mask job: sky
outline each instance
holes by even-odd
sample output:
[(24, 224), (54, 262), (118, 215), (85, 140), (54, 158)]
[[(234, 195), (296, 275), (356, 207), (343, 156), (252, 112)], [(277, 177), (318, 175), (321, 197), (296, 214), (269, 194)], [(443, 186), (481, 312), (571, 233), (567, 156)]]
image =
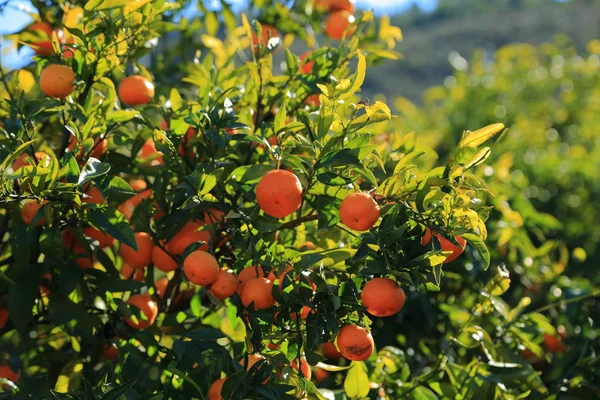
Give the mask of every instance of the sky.
[[(8, 5), (0, 14), (0, 35), (11, 33), (18, 31), (32, 21), (26, 11), (33, 9), (29, 0), (10, 0)], [(390, 13), (406, 9), (415, 4), (419, 5), (423, 10), (433, 10), (437, 4), (437, 0), (357, 0), (356, 2), (358, 9), (373, 9), (376, 14)], [(30, 48), (22, 48), (19, 54), (14, 51), (6, 52), (4, 39), (0, 37), (0, 55), (3, 67), (11, 69), (20, 68), (28, 63), (33, 52)], [(230, 3), (237, 3), (241, 8), (247, 0), (231, 0)]]

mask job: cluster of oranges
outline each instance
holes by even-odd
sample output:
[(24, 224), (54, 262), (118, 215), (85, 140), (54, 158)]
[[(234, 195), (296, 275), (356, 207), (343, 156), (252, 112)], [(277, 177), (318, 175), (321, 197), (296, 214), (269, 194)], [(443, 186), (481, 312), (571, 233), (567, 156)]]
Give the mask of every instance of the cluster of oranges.
[(325, 26), (325, 32), (331, 39), (339, 40), (353, 33), (353, 28), (350, 26), (355, 22), (355, 18), (353, 14), (355, 11), (355, 0), (315, 0), (314, 7), (320, 11), (324, 11), (329, 13)]

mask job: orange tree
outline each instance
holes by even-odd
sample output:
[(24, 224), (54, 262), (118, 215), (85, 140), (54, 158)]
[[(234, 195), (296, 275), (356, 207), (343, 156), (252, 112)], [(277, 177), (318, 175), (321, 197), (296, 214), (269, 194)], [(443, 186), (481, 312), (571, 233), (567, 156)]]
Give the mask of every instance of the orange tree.
[[(224, 1), (218, 13), (199, 5), (198, 16), (182, 20), (178, 2), (95, 0), (84, 3), (40, 4), (35, 23), (13, 37), (22, 45), (33, 47), (38, 55), (26, 69), (3, 74), (1, 194), (1, 380), (3, 390), (23, 398), (274, 399), (313, 398), (494, 398), (541, 397), (565, 391), (563, 386), (546, 387), (521, 351), (527, 347), (534, 356), (547, 357), (536, 342), (544, 333), (557, 334), (541, 313), (523, 313), (525, 304), (505, 304), (500, 297), (511, 282), (505, 267), (489, 268), (485, 220), (490, 209), (481, 201), (486, 190), (484, 181), (470, 171), (490, 154), (483, 144), (505, 130), (501, 123), (464, 133), (446, 164), (424, 170), (414, 164), (422, 154), (412, 141), (399, 139), (390, 147), (384, 134), (392, 113), (384, 103), (358, 98), (368, 64), (398, 54), (392, 51), (401, 31), (367, 13), (358, 16), (351, 1), (294, 2), (291, 8), (274, 1), (253, 1), (248, 16), (236, 17)], [(296, 37), (312, 48), (300, 57), (289, 50)], [(384, 318), (405, 321), (397, 332)], [(335, 40), (318, 47), (321, 31)], [(181, 39), (173, 46), (163, 44), (175, 33)]]

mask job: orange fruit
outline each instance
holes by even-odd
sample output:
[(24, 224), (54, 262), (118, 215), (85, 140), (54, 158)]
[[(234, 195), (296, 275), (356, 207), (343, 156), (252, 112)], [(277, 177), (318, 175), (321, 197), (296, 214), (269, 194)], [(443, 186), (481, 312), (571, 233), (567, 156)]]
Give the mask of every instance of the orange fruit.
[(151, 326), (154, 322), (158, 314), (158, 307), (148, 294), (132, 295), (127, 301), (129, 305), (139, 309), (144, 316), (140, 316), (136, 315), (137, 323), (126, 316), (125, 321), (130, 327), (140, 330)]
[(131, 219), (136, 208), (141, 204), (143, 200), (152, 197), (153, 193), (152, 189), (147, 189), (140, 192), (128, 199), (118, 206), (118, 210), (124, 215), (127, 220), (131, 220)]
[(243, 269), (239, 272), (238, 278), (242, 283), (246, 282), (251, 279), (260, 277), (264, 277), (264, 272), (261, 266), (250, 266)]
[(308, 74), (312, 73), (313, 66), (315, 62), (316, 61), (302, 62), (313, 53), (310, 49), (309, 51), (304, 52), (299, 58), (299, 59), (301, 63), (301, 67), (300, 69), (301, 73)]
[(562, 342), (560, 337), (556, 337), (545, 333), (544, 338), (544, 344), (547, 349), (552, 353), (563, 353), (567, 351), (566, 347)]
[(336, 360), (342, 357), (342, 355), (332, 342), (327, 342), (322, 344), (321, 345), (321, 351), (323, 354), (327, 359)]
[(316, 382), (319, 383), (323, 382), (323, 381), (329, 377), (330, 373), (322, 368), (316, 367), (314, 369), (314, 377)]
[(164, 297), (167, 287), (169, 280), (165, 277), (162, 278), (155, 282), (155, 286), (156, 292), (160, 298), (164, 298)]
[(352, 14), (355, 10), (355, 0), (329, 0), (328, 4), (329, 10), (330, 12), (341, 11), (346, 11)]
[(216, 280), (210, 285), (209, 292), (216, 300), (222, 301), (234, 294), (237, 290), (240, 283), (237, 276), (229, 269), (221, 269)]
[(41, 91), (48, 97), (63, 98), (67, 97), (74, 91), (75, 87), (74, 83), (76, 76), (73, 70), (69, 66), (56, 64), (49, 64), (41, 73), (39, 82)]
[(10, 366), (6, 365), (1, 365), (0, 368), (0, 378), (4, 378), (11, 381), (16, 384), (19, 380), (19, 374), (15, 373)]
[(5, 326), (8, 321), (9, 316), (8, 309), (6, 308), (0, 308), (0, 329), (4, 328)]
[(131, 266), (125, 263), (124, 263), (121, 269), (121, 275), (126, 279), (130, 279), (133, 275), (133, 280), (140, 282), (144, 281), (144, 270), (131, 267)]
[(145, 141), (137, 155), (137, 158), (140, 158), (144, 164), (152, 166), (160, 165), (164, 165), (164, 154), (156, 149), (153, 139), (150, 138)]
[(129, 183), (131, 188), (135, 191), (138, 192), (139, 192), (147, 188), (147, 183), (142, 179), (134, 179)]
[(159, 246), (154, 246), (152, 250), (152, 254), (151, 255), (152, 259), (152, 263), (153, 263), (155, 267), (164, 272), (169, 272), (177, 269), (179, 266), (178, 262), (174, 259), (166, 252)]
[(297, 359), (292, 360), (290, 364), (290, 366), (298, 371), (301, 371), (303, 376), (306, 380), (311, 380), (312, 374), (311, 368), (309, 364), (305, 358), (301, 358), (300, 361), (300, 370), (298, 367)]
[(375, 224), (379, 218), (380, 214), (380, 208), (373, 198), (367, 193), (361, 192), (349, 194), (342, 202), (339, 210), (342, 223), (351, 229), (358, 231), (366, 231), (371, 229)]
[(213, 382), (210, 387), (208, 394), (208, 400), (223, 400), (222, 393), (222, 388), (226, 380), (226, 378), (220, 378)]
[[(197, 132), (194, 128), (190, 127), (187, 131), (185, 135), (182, 139), (178, 149), (178, 154), (184, 156), (186, 155), (186, 149), (191, 143), (196, 136)], [(192, 150), (187, 150), (187, 155), (192, 158), (195, 154), (195, 153), (192, 148)]]
[(133, 75), (126, 78), (119, 84), (118, 91), (118, 95), (121, 101), (127, 105), (132, 106), (144, 105), (151, 101), (155, 93), (153, 84), (145, 77), (138, 75)]
[(394, 280), (387, 278), (375, 278), (366, 283), (361, 293), (361, 300), (369, 313), (374, 316), (385, 317), (396, 314), (404, 305), (406, 296), (404, 292)]
[(364, 361), (371, 355), (374, 349), (374, 344), (372, 335), (365, 329), (355, 325), (350, 324), (342, 327), (336, 339), (336, 344), (341, 354), (347, 359), (355, 361)]
[(85, 192), (86, 197), (82, 198), (82, 203), (104, 204), (105, 200), (104, 197), (100, 191), (97, 187), (92, 187)]
[[(22, 167), (26, 166), (30, 166), (33, 164), (28, 161), (28, 154), (23, 153), (14, 161), (12, 165), (13, 171), (16, 171)], [(35, 157), (37, 161), (37, 165), (43, 167), (48, 167), (52, 160), (50, 156), (44, 152), (40, 151), (35, 152)]]
[[(303, 306), (300, 313), (300, 318), (302, 319), (306, 319), (311, 312), (314, 312), (311, 310), (313, 309), (308, 306)], [(295, 322), (297, 319), (297, 314), (298, 313), (294, 312), (290, 314), (290, 316)]]
[(122, 244), (120, 248), (120, 254), (125, 263), (129, 264), (132, 268), (143, 268), (149, 265), (152, 261), (152, 250), (154, 246), (151, 236), (145, 232), (138, 232), (134, 234), (138, 250), (137, 251), (127, 245)]
[[(255, 354), (249, 354), (248, 356), (248, 360), (246, 369), (247, 371), (251, 369), (254, 365), (263, 360), (266, 360), (267, 363), (268, 361), (264, 356), (257, 353), (253, 353)], [(244, 366), (245, 360), (246, 359), (242, 359), (241, 361), (240, 359), (240, 365)]]
[(216, 281), (219, 276), (220, 269), (217, 260), (210, 254), (201, 250), (197, 250), (189, 254), (185, 259), (183, 265), (185, 274), (190, 281), (199, 286), (207, 286)]
[(269, 308), (275, 304), (275, 300), (272, 294), (272, 290), (273, 282), (265, 278), (253, 278), (245, 282), (242, 290), (241, 299), (242, 303), (245, 307), (249, 307), (251, 303), (254, 303), (254, 309), (259, 310)]
[(86, 246), (85, 248), (79, 243), (75, 243), (73, 246), (73, 251), (75, 255), (75, 261), (80, 268), (85, 269), (93, 268), (96, 261), (95, 257)]
[(254, 31), (252, 33), (252, 43), (253, 49), (257, 50), (259, 45), (267, 46), (271, 38), (281, 38), (279, 31), (273, 25), (267, 24), (261, 24), (261, 35), (260, 40)]
[(350, 35), (354, 32), (355, 28), (353, 27), (349, 29), (350, 25), (355, 21), (355, 17), (348, 11), (340, 10), (331, 13), (328, 18), (326, 22), (325, 29), (326, 34), (331, 38), (336, 40), (340, 40)]
[(115, 239), (111, 236), (106, 233), (102, 232), (101, 231), (91, 227), (87, 227), (82, 230), (86, 236), (98, 242), (100, 248), (104, 248), (112, 246), (114, 243)]
[[(31, 43), (32, 47), (37, 55), (44, 56), (48, 56), (53, 53), (52, 38), (53, 31), (51, 27), (48, 23), (42, 22), (35, 22), (26, 29), (31, 32), (35, 32), (36, 34), (41, 40)], [(57, 30), (57, 35), (59, 34)]]
[(240, 284), (237, 291), (240, 296), (242, 292), (244, 284), (250, 279), (260, 277), (264, 277), (264, 272), (261, 266), (251, 266), (243, 269), (239, 272), (238, 277)]
[[(21, 210), (21, 215), (23, 220), (27, 225), (31, 225), (36, 215), (42, 206), (42, 204), (34, 200), (25, 203)], [(45, 223), (45, 219), (42, 215), (37, 221), (36, 226), (40, 226)]]
[(225, 221), (224, 220), (225, 213), (222, 211), (214, 208), (210, 208), (206, 211), (204, 211), (204, 220), (205, 224), (209, 225), (221, 222)]
[(317, 248), (317, 246), (313, 243), (314, 242), (308, 241), (299, 246), (299, 250), (303, 251), (307, 251), (316, 250)]
[(318, 94), (312, 94), (308, 96), (307, 96), (305, 100), (305, 104), (312, 108), (315, 108), (320, 106), (321, 104), (320, 99), (320, 95)]
[[(448, 255), (444, 263), (445, 264), (450, 262), (454, 260), (460, 256), (464, 252), (466, 245), (466, 240), (459, 236), (454, 236), (454, 240), (458, 243), (458, 245), (454, 244), (443, 236), (436, 233), (432, 234), (439, 240), (442, 251), (451, 251), (452, 253)], [(421, 242), (423, 246), (428, 244), (431, 240), (432, 235), (431, 230), (427, 228)]]
[(117, 349), (114, 344), (104, 344), (102, 352), (102, 357), (110, 361), (112, 361), (116, 358), (117, 358), (119, 354)]
[(256, 187), (255, 193), (259, 207), (267, 214), (276, 218), (282, 218), (291, 214), (299, 208), (302, 202), (302, 186), (297, 176), (289, 171), (279, 169), (267, 172), (262, 178)]
[(210, 239), (210, 232), (206, 230), (199, 230), (203, 225), (202, 223), (193, 221), (185, 224), (182, 229), (169, 240), (166, 245), (166, 248), (169, 253), (173, 255), (179, 255), (183, 254), (186, 248), (193, 243), (200, 242), (207, 242), (198, 249), (205, 251), (209, 249), (207, 244)]

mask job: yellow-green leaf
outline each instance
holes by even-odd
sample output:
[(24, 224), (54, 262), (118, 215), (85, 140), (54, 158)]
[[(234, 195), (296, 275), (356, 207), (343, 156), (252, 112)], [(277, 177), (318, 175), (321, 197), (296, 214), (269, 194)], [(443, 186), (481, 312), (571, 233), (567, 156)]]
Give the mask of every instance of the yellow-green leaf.
[(462, 139), (461, 147), (476, 147), (482, 144), (504, 130), (505, 129), (505, 125), (501, 123), (495, 123), (482, 128), (473, 132), (466, 132)]
[(151, 0), (135, 0), (127, 2), (124, 8), (124, 15), (126, 16), (138, 9), (146, 4), (151, 2)]
[(359, 49), (357, 51), (358, 63), (356, 72), (352, 78), (351, 85), (337, 96), (339, 99), (343, 99), (347, 98), (351, 96), (359, 90), (363, 83), (365, 78), (366, 72), (366, 60), (364, 56)]
[(55, 385), (55, 391), (59, 393), (64, 393), (73, 392), (78, 389), (81, 382), (83, 367), (83, 365), (80, 360), (72, 360), (63, 367)]
[(346, 376), (344, 383), (344, 389), (347, 396), (353, 398), (363, 398), (367, 396), (369, 392), (369, 381), (367, 373), (365, 371), (364, 362), (352, 362), (352, 365)]

